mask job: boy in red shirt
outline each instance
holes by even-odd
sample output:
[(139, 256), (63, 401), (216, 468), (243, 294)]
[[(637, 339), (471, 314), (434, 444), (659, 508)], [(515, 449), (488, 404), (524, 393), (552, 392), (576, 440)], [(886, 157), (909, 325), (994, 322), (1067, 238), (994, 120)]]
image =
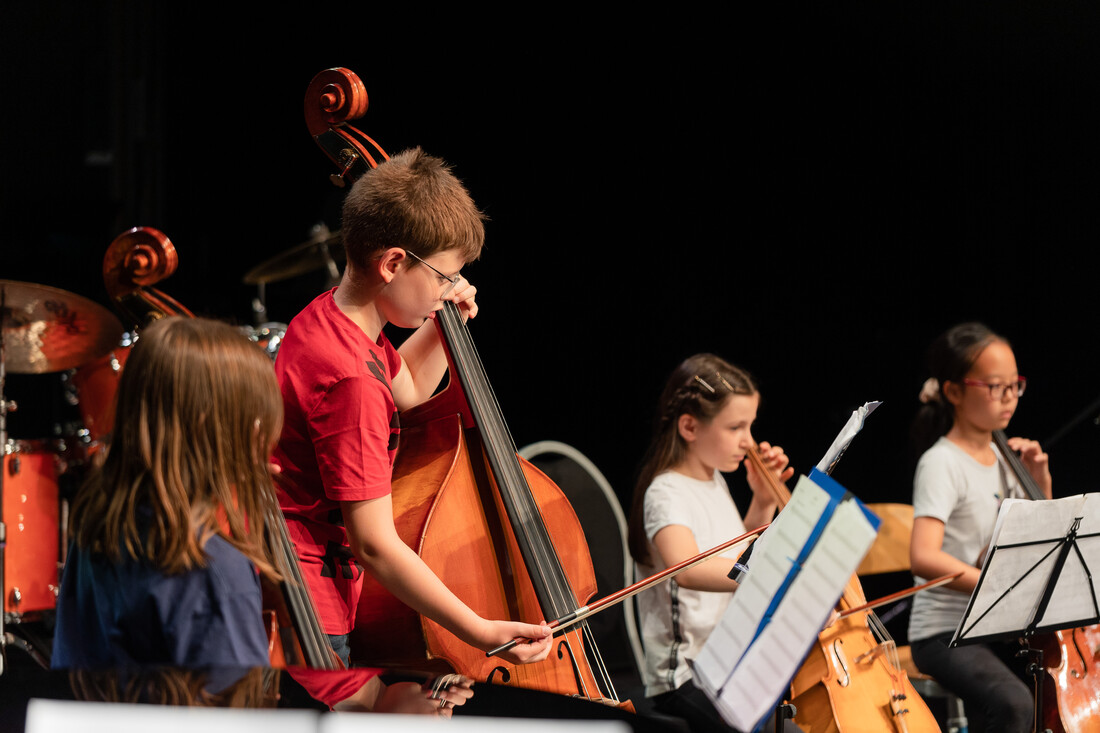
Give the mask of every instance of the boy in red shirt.
[[(547, 626), (483, 619), (458, 599), (396, 534), (389, 484), (400, 431), (399, 412), (429, 399), (447, 371), (446, 357), (430, 315), (452, 299), (466, 318), (476, 316), (475, 288), (460, 275), (461, 266), (477, 258), (484, 240), (483, 216), (444, 162), (415, 149), (394, 156), (356, 181), (344, 204), (342, 228), (348, 264), (338, 287), (319, 296), (290, 322), (274, 364), (285, 407), (284, 428), (273, 458), (282, 471), (280, 502), (325, 630), (334, 648), (347, 662), (349, 637), (362, 585), (362, 565), (399, 599), (478, 649), (489, 650), (514, 638), (530, 639), (503, 657), (515, 663), (540, 661), (549, 653), (551, 631)], [(417, 330), (396, 350), (382, 330), (387, 323)]]

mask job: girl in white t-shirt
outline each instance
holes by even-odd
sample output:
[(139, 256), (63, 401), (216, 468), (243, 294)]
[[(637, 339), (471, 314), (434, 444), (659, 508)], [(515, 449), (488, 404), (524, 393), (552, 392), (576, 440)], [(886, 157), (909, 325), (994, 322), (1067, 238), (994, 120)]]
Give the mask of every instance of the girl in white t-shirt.
[[(743, 522), (721, 474), (736, 471), (754, 442), (751, 430), (761, 398), (749, 374), (712, 354), (698, 354), (684, 361), (670, 376), (660, 398), (653, 437), (634, 492), (629, 529), (629, 547), (643, 577), (673, 565), (745, 532), (745, 528), (761, 526), (773, 519), (778, 502), (767, 487), (767, 480), (746, 463), (747, 481), (754, 495)], [(678, 575), (672, 582), (659, 584), (639, 595), (639, 609), (647, 662), (646, 693), (659, 711), (687, 719), (694, 731), (730, 730), (701, 691), (692, 684), (688, 659), (693, 659), (720, 618), (737, 583), (729, 577), (737, 558), (721, 554)], [(762, 442), (758, 448), (766, 465), (784, 482), (794, 474), (782, 449)]]
[[(982, 324), (966, 323), (951, 328), (934, 342), (928, 354), (931, 374), (921, 393), (922, 407), (914, 424), (914, 442), (922, 453), (914, 479), (914, 522), (910, 551), (911, 566), (917, 582), (962, 571), (962, 577), (946, 586), (916, 595), (910, 619), (909, 638), (916, 666), (962, 699), (969, 718), (984, 721), (984, 730), (1005, 733), (1032, 731), (1033, 706), (1031, 690), (1005, 662), (1012, 657), (1015, 645), (983, 644), (947, 647), (979, 578), (978, 559), (990, 541), (1000, 501), (1017, 490), (1017, 483), (993, 445), (993, 431), (1006, 429), (1026, 385), (1009, 344)], [(1052, 485), (1047, 456), (1037, 442), (1010, 437), (1009, 446), (1019, 453), (1025, 467), (1049, 499)]]

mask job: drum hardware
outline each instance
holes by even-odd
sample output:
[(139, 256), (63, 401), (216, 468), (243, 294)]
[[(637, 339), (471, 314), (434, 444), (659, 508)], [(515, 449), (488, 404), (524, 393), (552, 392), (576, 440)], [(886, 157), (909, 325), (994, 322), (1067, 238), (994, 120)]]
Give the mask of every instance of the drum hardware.
[(270, 322), (261, 324), (255, 328), (248, 326), (242, 327), (242, 332), (252, 341), (258, 344), (274, 363), (279, 347), (287, 329), (287, 324)]
[(282, 252), (249, 270), (241, 281), (245, 284), (257, 286), (257, 294), (252, 301), (253, 322), (261, 329), (267, 320), (266, 285), (299, 276), (320, 269), (327, 270), (328, 287), (336, 287), (341, 277), (340, 262), (344, 261), (344, 251), (340, 232), (332, 233), (324, 223), (319, 223), (312, 228), (310, 239), (296, 246)]
[(327, 226), (322, 223), (313, 227), (310, 239), (300, 244), (282, 252), (254, 267), (245, 274), (242, 283), (250, 285), (259, 285), (281, 281), (320, 269), (326, 269), (333, 286), (339, 281), (340, 273), (338, 262), (343, 262), (345, 255), (340, 232), (331, 233)]

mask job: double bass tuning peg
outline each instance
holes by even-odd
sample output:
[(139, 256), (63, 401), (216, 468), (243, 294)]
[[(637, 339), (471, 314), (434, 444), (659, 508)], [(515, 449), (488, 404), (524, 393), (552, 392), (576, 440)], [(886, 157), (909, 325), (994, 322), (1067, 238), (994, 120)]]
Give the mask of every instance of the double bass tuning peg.
[(329, 175), (330, 181), (336, 186), (343, 189), (347, 183), (347, 177), (349, 173), (355, 165), (361, 158), (355, 151), (349, 148), (345, 148), (338, 153), (338, 158), (337, 162), (341, 167), (341, 172)]

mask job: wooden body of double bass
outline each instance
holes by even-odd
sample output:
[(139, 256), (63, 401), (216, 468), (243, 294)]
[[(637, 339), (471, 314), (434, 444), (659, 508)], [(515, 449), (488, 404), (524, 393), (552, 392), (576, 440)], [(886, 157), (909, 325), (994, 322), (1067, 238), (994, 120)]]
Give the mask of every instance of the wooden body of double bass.
[[(446, 390), (424, 404), (402, 414), (401, 440), (392, 482), (395, 525), (400, 536), (462, 601), (482, 617), (538, 623), (574, 610), (593, 596), (598, 585), (580, 521), (562, 491), (541, 472), (517, 456), (487, 384), (479, 381), (480, 363), (468, 342), (457, 345), (466, 358), (455, 359), (455, 338), (468, 337), (453, 303), (436, 315), (444, 321), (441, 330), (447, 337), (452, 381)], [(456, 672), (478, 681), (506, 684), (618, 704), (584, 623), (555, 638), (547, 660), (517, 667), (469, 646), (433, 621), (418, 615), (367, 575), (352, 637), (352, 656), (382, 665)]]
[[(403, 414), (401, 445), (394, 471), (393, 496), (395, 523), (400, 536), (466, 605), (485, 618), (512, 619), (536, 624), (544, 619), (512, 529), (503, 519), (504, 512), (498, 490), (488, 477), (479, 446), (471, 451), (460, 414), (452, 412), (406, 428), (405, 422), (418, 416)], [(598, 689), (593, 676), (578, 685), (570, 653), (561, 647), (563, 639), (556, 639), (549, 659), (537, 664), (514, 666), (469, 646), (435, 623), (401, 603), (368, 574), (359, 606), (353, 638), (352, 656), (390, 667), (422, 666), (426, 660), (432, 672), (455, 671), (479, 681), (497, 682), (567, 694), (586, 694), (583, 688)], [(563, 566), (581, 604), (596, 592), (595, 574), (579, 521), (561, 490), (533, 466), (524, 462), (524, 472), (537, 502), (546, 515), (555, 517), (555, 542), (560, 545)], [(577, 651), (585, 649), (578, 632), (572, 632), (570, 641)]]

